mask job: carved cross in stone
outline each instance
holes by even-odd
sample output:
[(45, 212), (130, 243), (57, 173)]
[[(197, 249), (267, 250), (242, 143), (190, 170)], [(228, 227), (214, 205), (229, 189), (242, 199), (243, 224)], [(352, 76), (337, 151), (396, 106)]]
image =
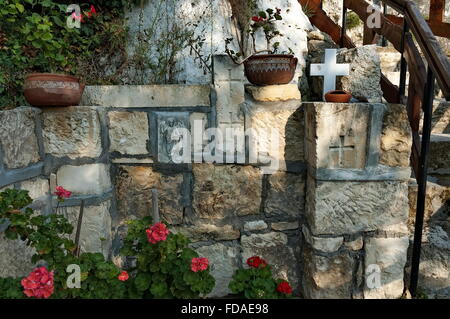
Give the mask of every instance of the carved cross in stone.
[(325, 49), (325, 64), (311, 64), (310, 71), (311, 76), (324, 76), (323, 87), (323, 99), (326, 93), (330, 91), (335, 90), (336, 84), (336, 77), (349, 75), (349, 64), (337, 64), (336, 59), (337, 49)]
[[(345, 145), (345, 136), (341, 134), (338, 141), (338, 145), (329, 146), (331, 158), (334, 159), (335, 157), (333, 153), (337, 153), (338, 157), (337, 162), (337, 166), (340, 167), (344, 167), (344, 161), (346, 157), (346, 153), (348, 152), (353, 153), (355, 146), (353, 145)], [(332, 162), (336, 163), (336, 160)]]

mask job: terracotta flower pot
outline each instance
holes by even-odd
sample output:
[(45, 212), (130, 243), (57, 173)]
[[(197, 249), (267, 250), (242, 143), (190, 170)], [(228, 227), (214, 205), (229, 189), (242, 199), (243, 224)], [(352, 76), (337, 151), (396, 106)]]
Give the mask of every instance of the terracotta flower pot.
[(293, 79), (298, 61), (299, 60), (292, 55), (278, 54), (266, 54), (262, 55), (254, 55), (247, 59), (244, 63), (245, 74), (248, 80), (253, 84), (262, 86), (263, 85), (272, 85), (287, 84)]
[(341, 90), (332, 90), (334, 91), (330, 91), (325, 94), (325, 98), (326, 102), (343, 103), (349, 103), (350, 100), (352, 96), (351, 94), (345, 91)]
[(24, 95), (27, 101), (33, 106), (71, 106), (78, 105), (81, 99), (85, 86), (84, 84), (80, 83), (78, 78), (67, 75), (44, 73), (33, 73), (26, 76), (24, 88)]

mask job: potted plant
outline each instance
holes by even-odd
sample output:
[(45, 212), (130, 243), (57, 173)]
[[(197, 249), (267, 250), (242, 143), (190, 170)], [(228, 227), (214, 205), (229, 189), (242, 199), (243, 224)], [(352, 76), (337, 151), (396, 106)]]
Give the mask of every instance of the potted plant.
[(349, 100), (350, 102), (352, 96), (349, 92), (342, 90), (334, 90), (330, 91), (325, 94), (325, 98), (326, 102), (341, 103), (349, 103)]
[[(27, 102), (34, 106), (69, 106), (78, 105), (81, 99), (85, 86), (77, 77), (65, 74), (55, 73), (60, 69), (65, 67), (67, 58), (65, 55), (70, 48), (57, 43), (50, 32), (52, 24), (47, 24), (47, 20), (37, 21), (39, 25), (38, 29), (44, 30), (40, 39), (33, 39), (34, 34), (29, 36), (34, 47), (41, 47), (42, 54), (38, 54), (33, 58), (34, 64), (44, 71), (51, 71), (48, 73), (31, 73), (25, 76), (24, 87), (24, 95)], [(83, 15), (87, 17), (92, 17), (97, 13), (95, 8), (92, 4), (89, 12), (79, 13), (74, 12), (70, 15), (73, 21), (84, 22)], [(69, 35), (70, 30), (66, 28), (61, 29), (67, 32), (65, 35)]]
[[(227, 55), (237, 64), (244, 64), (245, 75), (251, 84), (260, 85), (268, 85), (287, 84), (293, 79), (298, 61), (290, 48), (288, 54), (283, 53), (278, 53), (280, 42), (271, 43), (272, 39), (282, 35), (276, 28), (275, 22), (282, 20), (281, 9), (277, 8), (273, 9), (269, 8), (264, 11), (260, 11), (257, 16), (252, 16), (248, 32), (251, 38), (250, 42), (252, 54), (240, 61), (243, 56), (245, 51), (241, 43), (238, 44), (242, 51), (235, 53), (229, 46), (234, 38), (227, 38), (225, 41), (225, 47)], [(256, 51), (256, 34), (259, 30), (263, 31), (265, 37), (267, 49)], [(264, 52), (268, 52), (265, 54), (259, 54)]]

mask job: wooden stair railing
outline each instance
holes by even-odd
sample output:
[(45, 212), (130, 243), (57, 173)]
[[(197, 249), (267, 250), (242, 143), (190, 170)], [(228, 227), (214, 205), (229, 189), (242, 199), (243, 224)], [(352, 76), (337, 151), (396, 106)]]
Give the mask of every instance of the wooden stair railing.
[[(438, 35), (450, 37), (450, 24), (442, 22), (443, 8), (446, 0), (431, 0), (431, 4), (435, 9), (430, 11), (430, 19), (428, 23), (423, 17), (415, 4), (409, 0), (386, 0), (382, 1), (385, 7), (390, 6), (402, 15), (401, 22), (403, 26), (396, 25), (396, 20), (379, 12), (381, 21), (380, 28), (369, 28), (366, 21), (373, 11), (367, 8), (372, 5), (363, 0), (344, 0), (342, 29), (329, 18), (323, 9), (321, 0), (298, 0), (302, 6), (308, 6), (313, 15), (309, 17), (311, 23), (324, 32), (330, 35), (334, 42), (343, 47), (354, 48), (355, 44), (346, 34), (346, 20), (347, 8), (355, 12), (364, 23), (363, 44), (375, 44), (377, 34), (390, 41), (394, 48), (401, 53), (400, 81), (399, 86), (393, 85), (382, 73), (380, 85), (383, 91), (383, 95), (387, 102), (406, 104), (413, 139), (411, 157), (411, 163), (418, 185), (414, 241), (411, 265), (411, 278), (409, 288), (412, 296), (416, 296), (419, 269), (427, 178), (428, 158), (431, 130), (431, 123), (434, 93), (434, 86), (436, 79), (446, 100), (450, 101), (450, 61), (444, 53), (433, 33), (432, 29), (437, 30)], [(406, 76), (407, 68), (410, 74), (407, 98), (405, 98)], [(419, 132), (419, 125), (422, 112), (424, 120), (421, 139)], [(416, 48), (416, 41), (421, 51)]]

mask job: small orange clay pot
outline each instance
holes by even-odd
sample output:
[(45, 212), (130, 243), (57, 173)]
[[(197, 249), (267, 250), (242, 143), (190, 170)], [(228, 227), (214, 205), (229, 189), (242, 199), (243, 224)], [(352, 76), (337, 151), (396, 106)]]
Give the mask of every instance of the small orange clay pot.
[(261, 86), (266, 85), (274, 85), (287, 84), (293, 79), (298, 61), (299, 60), (292, 55), (278, 54), (264, 54), (260, 55), (253, 55), (244, 62), (244, 66), (245, 74), (250, 83)]
[(334, 91), (330, 91), (325, 94), (325, 98), (326, 102), (343, 103), (349, 103), (350, 100), (352, 96), (351, 94), (345, 91), (341, 90), (332, 90)]
[(78, 78), (67, 75), (44, 73), (34, 73), (26, 76), (24, 88), (24, 95), (28, 103), (29, 103), (33, 106), (73, 106), (78, 105), (81, 99), (85, 86), (84, 84), (80, 83)]

